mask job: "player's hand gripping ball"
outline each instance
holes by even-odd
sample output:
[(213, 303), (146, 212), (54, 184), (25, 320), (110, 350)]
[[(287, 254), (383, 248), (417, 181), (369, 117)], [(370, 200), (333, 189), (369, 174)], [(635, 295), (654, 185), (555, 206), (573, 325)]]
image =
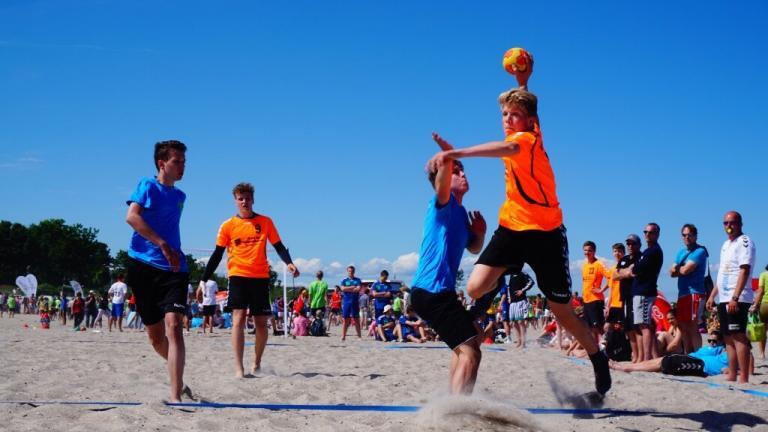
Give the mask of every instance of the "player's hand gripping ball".
[(504, 54), (503, 61), (503, 68), (509, 73), (514, 75), (518, 73), (525, 72), (531, 67), (532, 61), (532, 55), (522, 48), (516, 47), (510, 49)]

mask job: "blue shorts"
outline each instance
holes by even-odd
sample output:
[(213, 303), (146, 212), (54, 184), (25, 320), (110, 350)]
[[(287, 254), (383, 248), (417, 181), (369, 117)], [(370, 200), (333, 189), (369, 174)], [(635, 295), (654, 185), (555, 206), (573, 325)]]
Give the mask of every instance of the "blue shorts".
[(393, 341), (396, 339), (393, 331), (391, 330), (384, 330), (383, 332), (386, 339), (386, 341)]
[(349, 301), (342, 301), (342, 317), (346, 319), (351, 318), (359, 319), (359, 301), (356, 299)]
[(124, 305), (123, 303), (119, 304), (113, 303), (112, 304), (111, 316), (114, 318), (122, 318), (123, 316)]

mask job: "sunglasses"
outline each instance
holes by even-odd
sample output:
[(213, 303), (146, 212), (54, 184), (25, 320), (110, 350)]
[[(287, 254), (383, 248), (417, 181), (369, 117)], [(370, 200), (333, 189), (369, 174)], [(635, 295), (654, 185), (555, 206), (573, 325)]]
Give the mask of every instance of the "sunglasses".
[(683, 238), (689, 238), (696, 237), (696, 234), (687, 234), (683, 233), (685, 234), (681, 234)]
[(737, 225), (740, 223), (737, 221), (723, 221), (723, 225), (725, 226), (732, 225)]
[(658, 234), (658, 231), (652, 230), (644, 230), (643, 233), (646, 234)]
[(710, 344), (715, 344), (719, 341), (716, 339), (709, 339), (706, 341)]

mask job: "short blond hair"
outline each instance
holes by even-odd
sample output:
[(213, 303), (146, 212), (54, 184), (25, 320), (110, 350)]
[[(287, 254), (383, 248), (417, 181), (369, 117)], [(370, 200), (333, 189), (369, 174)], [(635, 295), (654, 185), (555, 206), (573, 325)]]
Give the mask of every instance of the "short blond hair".
[(498, 99), (499, 103), (502, 107), (509, 105), (515, 105), (523, 108), (529, 116), (537, 117), (537, 106), (538, 102), (535, 94), (519, 88), (513, 88), (500, 94)]

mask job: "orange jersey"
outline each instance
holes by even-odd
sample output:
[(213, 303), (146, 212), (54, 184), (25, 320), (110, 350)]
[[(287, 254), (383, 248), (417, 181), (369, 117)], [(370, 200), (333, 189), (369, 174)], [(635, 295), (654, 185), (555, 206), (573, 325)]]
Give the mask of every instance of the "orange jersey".
[(614, 278), (617, 272), (615, 265), (607, 269), (605, 275), (608, 280), (608, 284), (610, 288), (610, 296), (609, 307), (614, 308), (623, 308), (623, 303), (620, 296), (620, 280)]
[(543, 147), (543, 141), (538, 130), (533, 132), (518, 132), (506, 137), (506, 142), (516, 142), (519, 146), (519, 152), (513, 156), (501, 158), (505, 165), (506, 193), (506, 199), (499, 212), (500, 225), (514, 231), (537, 230), (548, 231), (556, 229), (562, 225), (563, 219), (557, 196), (554, 174), (549, 161), (548, 156)]
[(602, 281), (606, 271), (602, 263), (598, 260), (591, 264), (587, 262), (582, 268), (582, 279), (583, 299), (584, 303), (589, 303), (597, 301), (604, 300), (604, 295), (601, 293), (596, 293), (592, 290), (599, 290), (602, 286)]
[(244, 219), (238, 216), (234, 216), (223, 223), (218, 232), (216, 244), (221, 247), (227, 247), (228, 267), (228, 276), (236, 276), (254, 278), (269, 278), (269, 266), (266, 253), (267, 240), (274, 245), (281, 240), (271, 218), (261, 215), (257, 215), (249, 219)]

